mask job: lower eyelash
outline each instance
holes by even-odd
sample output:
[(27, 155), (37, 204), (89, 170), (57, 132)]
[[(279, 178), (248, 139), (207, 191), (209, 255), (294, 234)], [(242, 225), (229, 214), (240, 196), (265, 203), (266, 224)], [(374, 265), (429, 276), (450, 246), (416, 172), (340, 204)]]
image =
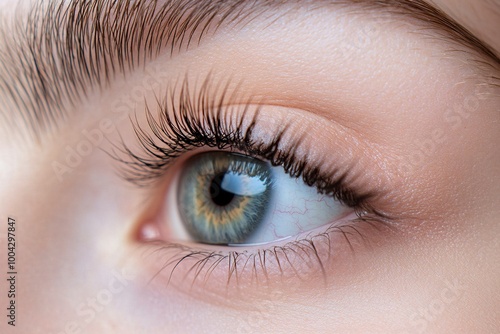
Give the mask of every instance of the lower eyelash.
[[(276, 245), (249, 251), (195, 249), (183, 244), (150, 242), (154, 246), (148, 256), (155, 254), (163, 259), (160, 269), (149, 279), (149, 283), (158, 280), (167, 286), (188, 284), (190, 288), (201, 282), (203, 286), (221, 287), (238, 286), (243, 279), (247, 283), (264, 284), (283, 279), (295, 278), (301, 281), (307, 281), (311, 275), (315, 277), (321, 275), (323, 283), (327, 284), (329, 278), (328, 273), (336, 268), (331, 262), (346, 261), (345, 254), (353, 255), (359, 247), (369, 247), (372, 234), (377, 232), (381, 233), (393, 227), (389, 223), (375, 216), (367, 214), (339, 224), (334, 222), (322, 232), (312, 236), (308, 235), (286, 243), (282, 245)], [(337, 253), (343, 253), (344, 257), (340, 260)], [(339, 249), (331, 251), (334, 246)]]

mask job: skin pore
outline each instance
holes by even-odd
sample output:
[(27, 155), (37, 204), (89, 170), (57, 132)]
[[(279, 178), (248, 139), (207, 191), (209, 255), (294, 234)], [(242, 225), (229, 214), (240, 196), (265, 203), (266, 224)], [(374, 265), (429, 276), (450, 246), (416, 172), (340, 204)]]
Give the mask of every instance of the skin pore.
[[(50, 71), (41, 76), (48, 78), (47, 90), (21, 89), (37, 77), (8, 68), (19, 63), (3, 63), (0, 96), (3, 121), (0, 133), (0, 172), (1, 254), (6, 250), (7, 217), (16, 218), (17, 256), (16, 328), (1, 320), (1, 333), (170, 333), (493, 333), (500, 325), (500, 221), (500, 87), (499, 41), (500, 3), (493, 1), (437, 1), (431, 3), (473, 34), (464, 38), (396, 8), (398, 1), (296, 1), (280, 4), (247, 3), (251, 10), (246, 19), (228, 10), (229, 19), (202, 32), (206, 20), (174, 48), (171, 39), (149, 57), (129, 48), (139, 61), (123, 70), (114, 59), (101, 60), (101, 71), (115, 63), (107, 81), (83, 79), (80, 86), (69, 80), (50, 80)], [(136, 135), (138, 128), (153, 136), (147, 115), (158, 122), (161, 101), (179, 105), (184, 93), (188, 101), (206, 100), (234, 120), (242, 119), (245, 129), (256, 118), (253, 139), (269, 143), (288, 125), (278, 150), (294, 153), (297, 159), (318, 167), (323, 174), (345, 175), (345, 184), (357, 194), (368, 194), (366, 221), (343, 221), (332, 233), (327, 225), (304, 231), (290, 240), (307, 240), (326, 233), (329, 238), (298, 244), (276, 241), (266, 245), (234, 247), (198, 244), (173, 228), (181, 225), (177, 207), (176, 186), (186, 160), (200, 152), (218, 149), (201, 146), (179, 154), (150, 184), (141, 187), (122, 178), (139, 161), (119, 150), (124, 146), (140, 157), (148, 157)], [(53, 92), (60, 83), (61, 106), (32, 98), (38, 93)], [(46, 115), (44, 126), (33, 127), (26, 120), (35, 114), (55, 115), (53, 124)], [(14, 10), (11, 1), (1, 1), (2, 16), (9, 17)], [(0, 41), (3, 58), (13, 44), (7, 36)], [(164, 29), (182, 25), (189, 15), (181, 12), (179, 21), (171, 21)], [(28, 2), (16, 12), (20, 23), (30, 10)], [(222, 4), (211, 22), (220, 21), (227, 8)], [(5, 291), (1, 291), (1, 308), (9, 303)], [(181, 110), (171, 107), (163, 112), (172, 116)], [(246, 153), (241, 147), (225, 147), (230, 151)], [(147, 50), (147, 38), (135, 43)], [(11, 73), (24, 74), (17, 82)]]

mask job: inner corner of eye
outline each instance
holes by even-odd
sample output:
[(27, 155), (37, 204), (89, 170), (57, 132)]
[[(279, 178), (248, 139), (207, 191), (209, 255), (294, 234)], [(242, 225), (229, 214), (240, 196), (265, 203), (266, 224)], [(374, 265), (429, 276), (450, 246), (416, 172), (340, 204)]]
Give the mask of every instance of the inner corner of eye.
[(161, 233), (159, 227), (151, 222), (149, 222), (140, 227), (137, 233), (137, 238), (142, 241), (157, 241), (161, 240)]
[[(175, 211), (178, 218), (177, 227), (168, 229), (173, 232), (168, 236), (173, 240), (181, 240), (187, 236), (185, 241), (217, 245), (254, 245), (273, 242), (296, 236), (322, 226), (327, 225), (345, 216), (349, 208), (329, 196), (320, 194), (316, 188), (306, 185), (301, 178), (291, 178), (282, 167), (273, 167), (270, 163), (243, 154), (220, 151), (210, 151), (196, 154), (188, 158), (183, 164), (173, 185), (173, 206), (170, 211)], [(151, 237), (157, 237), (157, 231), (150, 227), (142, 233)]]

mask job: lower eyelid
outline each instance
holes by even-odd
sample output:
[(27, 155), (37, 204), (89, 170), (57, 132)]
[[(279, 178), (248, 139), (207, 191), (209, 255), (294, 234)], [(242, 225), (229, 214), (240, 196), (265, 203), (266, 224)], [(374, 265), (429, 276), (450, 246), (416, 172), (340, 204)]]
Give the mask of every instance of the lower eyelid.
[(221, 295), (242, 287), (271, 288), (293, 283), (298, 285), (305, 284), (303, 289), (328, 285), (338, 279), (339, 272), (348, 272), (348, 268), (358, 252), (362, 252), (369, 248), (373, 240), (387, 231), (382, 222), (367, 217), (360, 219), (353, 215), (341, 221), (314, 230), (287, 241), (277, 242), (265, 246), (243, 247), (225, 247), (184, 243), (169, 243), (153, 241), (141, 245), (142, 253), (141, 266), (145, 267), (148, 274), (145, 278), (149, 283), (167, 289), (175, 289), (188, 293), (200, 289), (199, 299), (212, 294)]

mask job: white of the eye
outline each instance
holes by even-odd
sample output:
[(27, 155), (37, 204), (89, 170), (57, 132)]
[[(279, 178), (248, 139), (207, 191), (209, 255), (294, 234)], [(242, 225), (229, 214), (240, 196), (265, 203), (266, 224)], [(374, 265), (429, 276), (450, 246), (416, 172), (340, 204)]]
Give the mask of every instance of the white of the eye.
[(297, 236), (301, 233), (332, 223), (348, 214), (352, 209), (342, 204), (330, 197), (318, 193), (316, 188), (306, 185), (301, 178), (292, 178), (280, 167), (272, 167), (273, 181), (273, 194), (268, 205), (268, 211), (261, 223), (259, 227), (244, 244), (256, 244), (265, 243)]

